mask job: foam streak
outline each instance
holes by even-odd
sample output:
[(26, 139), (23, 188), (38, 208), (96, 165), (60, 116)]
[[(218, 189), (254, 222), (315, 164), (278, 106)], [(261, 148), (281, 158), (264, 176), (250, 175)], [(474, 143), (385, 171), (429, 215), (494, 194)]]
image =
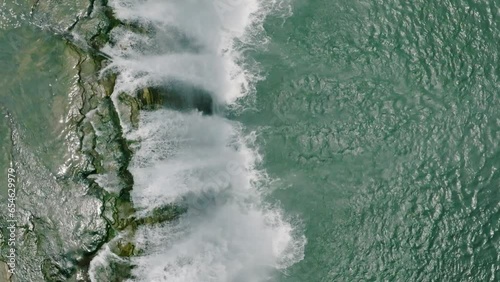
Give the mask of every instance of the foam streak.
[[(243, 135), (242, 125), (219, 116), (205, 116), (195, 110), (182, 112), (166, 109), (141, 113), (139, 129), (127, 133), (126, 137), (139, 143), (129, 168), (133, 175), (135, 184), (132, 197), (139, 216), (145, 216), (155, 208), (173, 203), (185, 205), (188, 211), (177, 221), (151, 226), (143, 226), (136, 232), (137, 247), (143, 251), (143, 255), (132, 258), (134, 281), (177, 281), (181, 282), (218, 281), (269, 281), (277, 269), (285, 268), (302, 259), (305, 240), (285, 218), (279, 208), (266, 204), (261, 194), (267, 180), (265, 172), (257, 169), (260, 157), (253, 145), (253, 135)], [(147, 33), (132, 32), (123, 28), (113, 30), (112, 43), (103, 50), (114, 59), (108, 69), (119, 73), (114, 95), (124, 92), (133, 93), (137, 88), (182, 82), (209, 92), (216, 103), (227, 105), (237, 103), (238, 98), (249, 94), (256, 79), (255, 72), (246, 65), (240, 51), (243, 45), (248, 46), (260, 29), (261, 21), (274, 5), (261, 3), (257, 0), (210, 1), (192, 0), (172, 1), (156, 0), (115, 0), (110, 2), (120, 20), (142, 26)]]

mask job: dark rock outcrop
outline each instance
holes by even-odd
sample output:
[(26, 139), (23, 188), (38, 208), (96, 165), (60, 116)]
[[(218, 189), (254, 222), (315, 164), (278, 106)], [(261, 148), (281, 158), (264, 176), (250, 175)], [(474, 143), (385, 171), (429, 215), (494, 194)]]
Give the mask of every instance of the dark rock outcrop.
[(180, 83), (171, 83), (170, 85), (164, 86), (155, 86), (142, 89), (136, 93), (141, 103), (141, 109), (148, 110), (152, 110), (163, 107), (169, 108), (181, 111), (196, 109), (207, 115), (212, 115), (216, 109), (216, 106), (210, 93), (201, 89)]

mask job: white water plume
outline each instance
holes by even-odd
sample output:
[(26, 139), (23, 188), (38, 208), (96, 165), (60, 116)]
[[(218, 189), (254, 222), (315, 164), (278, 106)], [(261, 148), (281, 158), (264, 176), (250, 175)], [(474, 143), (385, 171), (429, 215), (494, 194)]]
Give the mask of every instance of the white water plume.
[[(185, 206), (188, 210), (179, 219), (172, 222), (140, 227), (136, 235), (136, 244), (143, 254), (132, 258), (134, 281), (225, 282), (250, 282), (271, 281), (276, 270), (285, 268), (302, 259), (305, 240), (279, 208), (266, 203), (261, 194), (268, 182), (266, 173), (256, 168), (261, 158), (254, 148), (252, 133), (246, 137), (240, 124), (217, 115), (204, 115), (196, 110), (180, 111), (165, 109), (141, 112), (139, 128), (126, 133), (126, 138), (138, 142), (129, 168), (135, 180), (132, 199), (140, 217), (146, 216), (153, 210), (173, 203)], [(126, 28), (116, 28), (112, 33), (112, 44), (102, 50), (113, 58), (108, 68), (119, 73), (113, 97), (123, 92), (130, 93), (147, 86), (167, 86), (173, 83), (183, 83), (210, 93), (215, 103), (225, 105), (237, 103), (238, 98), (249, 94), (257, 77), (256, 72), (246, 65), (241, 50), (250, 47), (256, 38), (263, 38), (261, 25), (265, 15), (280, 5), (253, 0), (216, 1), (212, 0), (115, 0), (110, 2), (120, 20), (140, 28), (133, 32)]]

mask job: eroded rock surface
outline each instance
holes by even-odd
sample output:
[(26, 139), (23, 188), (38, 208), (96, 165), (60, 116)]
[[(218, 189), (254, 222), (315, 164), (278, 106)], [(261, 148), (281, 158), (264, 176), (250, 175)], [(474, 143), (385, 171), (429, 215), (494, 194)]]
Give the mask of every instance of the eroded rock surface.
[[(114, 18), (105, 1), (77, 0), (68, 2), (36, 0), (23, 5), (15, 4), (15, 13), (21, 17), (29, 17), (31, 22), (43, 32), (53, 32), (66, 44), (63, 50), (64, 71), (67, 75), (69, 88), (65, 89), (67, 97), (56, 98), (51, 108), (55, 116), (62, 116), (61, 122), (52, 124), (46, 128), (63, 136), (60, 146), (64, 154), (46, 154), (51, 161), (47, 161), (40, 152), (31, 151), (26, 133), (13, 115), (8, 125), (10, 129), (9, 151), (19, 179), (19, 190), (17, 204), (18, 227), (17, 264), (16, 275), (8, 278), (6, 264), (0, 262), (0, 281), (90, 281), (92, 274), (97, 281), (123, 281), (130, 277), (130, 257), (142, 253), (135, 247), (134, 235), (139, 225), (152, 225), (175, 219), (186, 210), (173, 205), (160, 208), (138, 219), (129, 194), (133, 186), (133, 177), (127, 169), (133, 152), (125, 133), (139, 126), (140, 110), (152, 110), (162, 107), (184, 110), (197, 109), (207, 114), (212, 114), (214, 107), (211, 97), (208, 93), (180, 85), (173, 87), (162, 86), (145, 88), (136, 93), (113, 93), (116, 74), (110, 73), (100, 76), (100, 72), (108, 63), (108, 57), (98, 50), (109, 41), (109, 32), (116, 26), (138, 29), (132, 26), (125, 26)], [(106, 258), (102, 264), (96, 263), (90, 274), (91, 262), (95, 259), (99, 262), (102, 258)], [(0, 247), (5, 255), (6, 244), (2, 240)], [(26, 61), (24, 67), (29, 70), (30, 62)], [(5, 224), (4, 219), (0, 217), (0, 223)]]

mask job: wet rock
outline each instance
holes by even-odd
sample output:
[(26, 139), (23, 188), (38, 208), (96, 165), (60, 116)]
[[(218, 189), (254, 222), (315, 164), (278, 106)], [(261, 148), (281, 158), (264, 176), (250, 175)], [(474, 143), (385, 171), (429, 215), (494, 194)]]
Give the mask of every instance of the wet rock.
[[(126, 170), (130, 157), (130, 153), (122, 136), (120, 122), (114, 109), (112, 101), (108, 98), (104, 98), (96, 109), (88, 113), (82, 125), (82, 129), (85, 135), (93, 137), (93, 140), (87, 140), (84, 152), (94, 156), (94, 165), (96, 168), (96, 173), (101, 175), (108, 174), (110, 178), (116, 179), (118, 187), (114, 188), (110, 187), (111, 191), (119, 191), (132, 185), (119, 174), (126, 174)], [(102, 183), (109, 187), (110, 183)]]
[(128, 132), (132, 129), (137, 129), (139, 125), (140, 107), (140, 101), (136, 98), (122, 92), (118, 97), (118, 103), (114, 104), (121, 118), (122, 126), (124, 133)]
[[(107, 74), (98, 79), (98, 72), (108, 63), (105, 54), (98, 53), (101, 47), (110, 42), (109, 31), (118, 25), (144, 33), (148, 31), (135, 23), (123, 24), (114, 18), (110, 9), (104, 5), (106, 1), (78, 0), (70, 2), (49, 0), (36, 2), (30, 9), (34, 24), (50, 28), (68, 40), (64, 51), (65, 71), (76, 80), (68, 92), (68, 101), (61, 99), (53, 109), (59, 115), (66, 111), (65, 135), (71, 147), (67, 150), (73, 158), (61, 173), (55, 174), (53, 169), (47, 168), (37, 156), (30, 154), (23, 143), (24, 136), (14, 137), (14, 156), (19, 166), (19, 176), (26, 183), (22, 188), (24, 194), (19, 201), (19, 266), (23, 269), (19, 276), (25, 281), (88, 281), (87, 270), (92, 259), (109, 243), (113, 249), (108, 262), (97, 275), (96, 281), (121, 281), (130, 276), (131, 267), (128, 258), (139, 253), (132, 241), (138, 226), (157, 224), (175, 219), (186, 210), (172, 205), (156, 209), (140, 218), (136, 218), (136, 212), (130, 198), (130, 192), (133, 186), (132, 176), (127, 169), (132, 153), (124, 136), (139, 125), (140, 110), (152, 110), (165, 107), (181, 110), (197, 109), (206, 114), (212, 114), (214, 107), (210, 93), (180, 84), (142, 89), (137, 95), (113, 94), (117, 74)], [(1, 268), (5, 266), (0, 263), (0, 281), (6, 281)], [(60, 105), (69, 104), (70, 108), (62, 110)]]
[(30, 15), (34, 19), (32, 20), (40, 25), (49, 26), (60, 31), (69, 30), (81, 19), (89, 16), (93, 9), (94, 1), (84, 0), (63, 1), (51, 0), (37, 0), (31, 7)]
[(134, 256), (135, 245), (129, 241), (123, 240), (119, 240), (114, 247), (113, 250), (114, 253), (121, 257), (131, 257), (133, 254)]
[[(68, 281), (68, 278), (72, 276), (73, 271), (71, 270), (75, 267), (67, 262), (66, 265), (62, 265), (56, 261), (49, 259), (45, 259), (41, 265), (41, 270), (45, 279), (45, 281), (62, 282)], [(62, 258), (58, 261), (64, 261)]]
[(118, 197), (115, 202), (114, 209), (114, 215), (113, 213), (114, 222), (113, 226), (116, 230), (121, 231), (125, 230), (126, 228), (130, 228), (135, 229), (131, 224), (133, 221), (133, 217), (132, 217), (135, 212), (133, 205), (129, 199), (123, 199), (122, 197)]
[[(64, 50), (62, 57), (63, 73), (73, 80), (58, 86), (67, 88), (55, 89), (54, 92), (68, 94), (64, 99), (57, 100), (51, 108), (57, 118), (53, 118), (57, 126), (60, 120), (64, 120), (64, 132), (60, 147), (68, 146), (68, 158), (51, 152), (57, 165), (55, 169), (44, 164), (45, 159), (31, 153), (26, 136), (16, 131), (12, 140), (12, 156), (19, 171), (20, 191), (18, 198), (18, 253), (19, 281), (86, 281), (85, 275), (90, 261), (103, 244), (116, 236), (120, 230), (130, 228), (134, 212), (129, 193), (133, 184), (132, 176), (127, 170), (130, 154), (121, 126), (121, 122), (110, 96), (113, 91), (115, 75), (106, 76), (98, 81), (97, 75), (102, 66), (106, 64), (106, 58), (97, 50), (109, 40), (109, 30), (120, 23), (111, 17), (110, 9), (101, 5), (106, 1), (81, 0), (69, 1), (36, 1), (23, 11), (31, 11), (32, 22), (44, 29), (49, 28), (55, 33), (63, 36), (69, 41), (60, 40), (57, 51)], [(136, 98), (124, 100), (124, 109), (128, 108), (130, 124), (138, 125), (139, 105)], [(33, 53), (43, 47), (43, 52), (54, 49), (54, 44), (35, 45), (45, 40), (33, 40), (34, 44), (29, 46)], [(19, 66), (22, 72), (33, 69), (31, 58), (42, 57), (29, 55)], [(0, 281), (6, 281), (2, 275), (2, 267), (0, 263)], [(121, 268), (130, 268), (127, 263), (119, 263)], [(6, 246), (0, 243), (3, 255)], [(116, 189), (105, 192), (103, 187)], [(97, 281), (120, 281), (103, 279)], [(0, 223), (4, 222), (2, 214)], [(55, 170), (62, 167), (60, 172)], [(130, 246), (123, 249), (129, 250)]]
[(76, 34), (81, 37), (81, 39), (91, 47), (96, 50), (100, 49), (109, 40), (108, 33), (112, 27), (112, 23), (107, 17), (105, 12), (107, 9), (107, 7), (100, 6), (99, 2), (94, 4), (95, 7), (91, 16), (79, 20), (79, 22), (75, 24), (75, 26), (72, 31)]
[(196, 109), (208, 115), (212, 114), (216, 108), (212, 97), (210, 93), (201, 89), (179, 83), (174, 83), (168, 86), (158, 86), (145, 88), (139, 91), (136, 94), (141, 103), (141, 109), (146, 110), (152, 110), (164, 107), (170, 108), (181, 111)]
[(9, 272), (9, 269), (6, 263), (2, 261), (0, 261), (0, 281), (5, 282), (6, 282), (10, 281), (11, 275)]
[(161, 223), (167, 221), (171, 221), (177, 219), (179, 216), (187, 211), (187, 209), (178, 205), (173, 204), (167, 205), (162, 207), (156, 208), (149, 214), (146, 216), (135, 220), (134, 224), (139, 225), (151, 225)]
[[(96, 82), (96, 66), (89, 55), (82, 53), (69, 44), (65, 46), (64, 41), (59, 41), (57, 50), (62, 58), (59, 67), (64, 75), (54, 87), (53, 95), (57, 97), (52, 107), (44, 108), (35, 114), (32, 123), (41, 125), (46, 135), (36, 135), (32, 129), (27, 130), (13, 121), (9, 125), (12, 133), (8, 141), (12, 146), (6, 147), (17, 171), (18, 188), (16, 218), (18, 222), (16, 251), (17, 255), (17, 281), (66, 281), (78, 268), (79, 263), (88, 255), (98, 250), (107, 238), (107, 223), (101, 216), (102, 207), (101, 194), (93, 192), (93, 184), (85, 176), (96, 168), (92, 164), (93, 157), (81, 151), (82, 141), (79, 130), (86, 113), (96, 107), (101, 96), (105, 96), (103, 90)], [(35, 41), (30, 48), (35, 50), (55, 47), (52, 41), (42, 41)], [(48, 157), (35, 147), (48, 140), (53, 143), (57, 150), (46, 150)], [(87, 141), (89, 149), (94, 146), (92, 135)], [(41, 114), (45, 110), (52, 111), (52, 115)], [(33, 67), (33, 62), (26, 62), (26, 67)], [(0, 217), (2, 226), (5, 218), (3, 213)], [(6, 254), (4, 245), (0, 254)], [(60, 133), (64, 138), (56, 137)]]
[(125, 257), (121, 257), (111, 250), (109, 246), (106, 246), (99, 252), (96, 258), (92, 263), (89, 275), (93, 281), (106, 281), (115, 282), (126, 281), (130, 281), (131, 275), (131, 269), (130, 262), (129, 258)]
[(157, 89), (148, 87), (143, 89), (139, 92), (137, 96), (139, 99), (141, 103), (142, 109), (145, 109), (152, 110), (163, 106), (163, 96), (166, 96), (162, 92)]
[(111, 95), (113, 92), (116, 81), (117, 76), (115, 73), (111, 73), (102, 78), (99, 82), (104, 88), (107, 96), (111, 96)]

